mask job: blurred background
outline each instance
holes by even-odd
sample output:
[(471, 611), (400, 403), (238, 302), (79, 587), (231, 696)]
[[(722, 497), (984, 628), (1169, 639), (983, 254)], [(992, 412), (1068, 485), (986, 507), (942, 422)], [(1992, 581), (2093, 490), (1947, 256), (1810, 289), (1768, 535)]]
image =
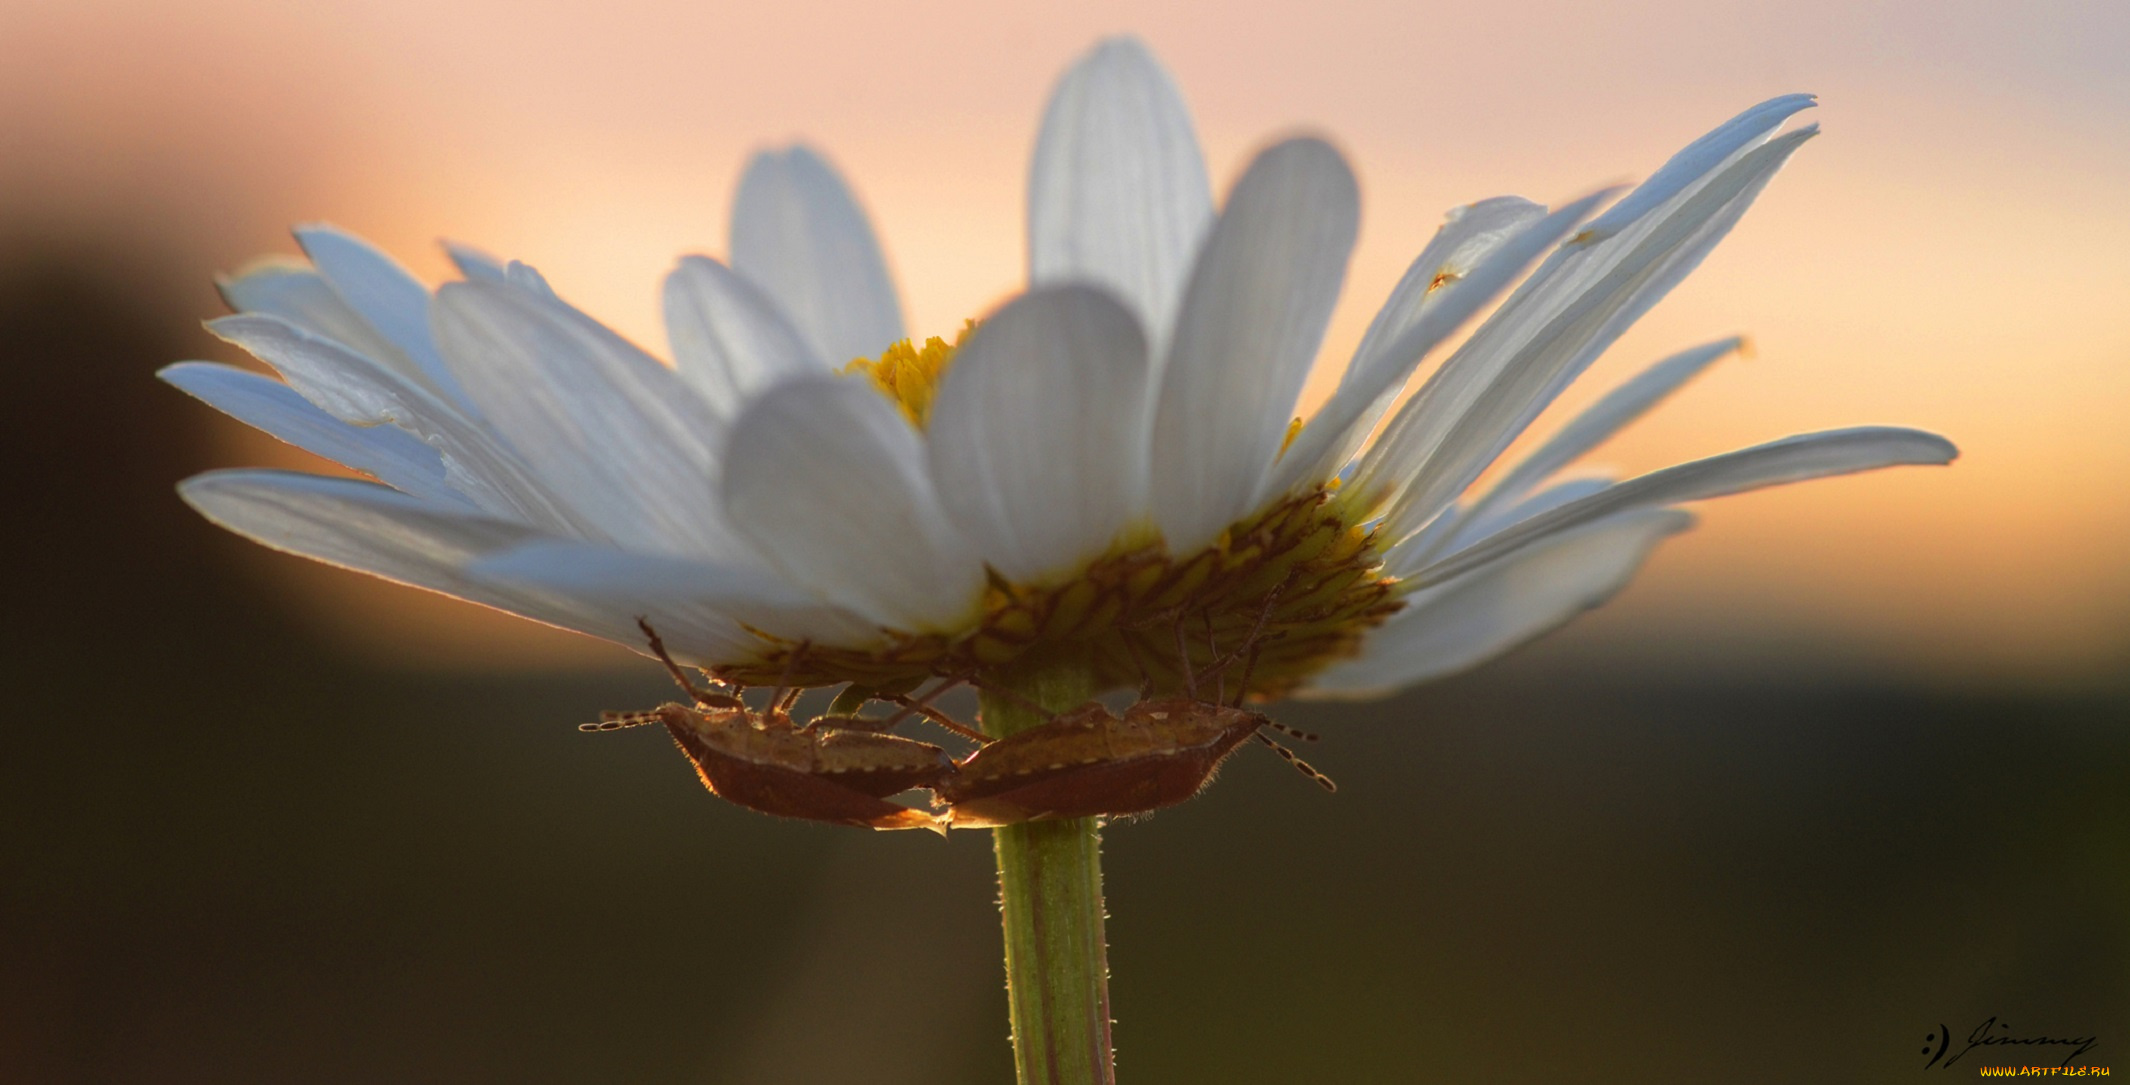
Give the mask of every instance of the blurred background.
[(1943, 431), (1964, 448), (1955, 467), (1867, 475), (1718, 502), (1614, 604), (1510, 659), (1379, 705), (1281, 707), (1280, 720), (1327, 734), (1310, 757), (1343, 785), (1328, 798), (1269, 758), (1242, 754), (1205, 799), (1108, 834), (1119, 1071), (1127, 1081), (1885, 1081), (1921, 1073), (1925, 1034), (2000, 1017), (2020, 1032), (2100, 1036), (2092, 1064), (2130, 1050), (2130, 341), (2130, 7), (2094, 2), (1536, 4), (780, 4), (14, 0), (0, 8), (0, 379), (14, 408), (0, 431), (7, 755), (0, 757), (0, 1080), (11, 1082), (532, 1081), (976, 1083), (1010, 1080), (988, 843), (779, 823), (715, 802), (658, 735), (579, 736), (571, 724), (668, 696), (661, 673), (624, 651), (267, 552), (212, 529), (178, 504), (171, 484), (209, 466), (307, 463), (150, 378), (171, 360), (237, 360), (197, 324), (220, 311), (211, 277), (290, 244), (287, 224), (323, 218), (368, 235), (433, 280), (445, 236), (536, 264), (572, 300), (661, 352), (655, 289), (677, 254), (722, 251), (732, 181), (750, 149), (802, 136), (830, 150), (876, 217), (918, 335), (949, 333), (1017, 288), (1025, 162), (1051, 79), (1100, 34), (1138, 31), (1170, 64), (1196, 112), (1218, 188), (1267, 136), (1300, 127), (1331, 132), (1363, 178), (1363, 238), (1325, 356), (1333, 371), (1446, 207), (1509, 191), (1548, 202), (1649, 171), (1691, 137), (1776, 92), (1816, 91), (1824, 127), (1715, 257), (1598, 364), (1565, 410), (1673, 349), (1742, 331), (1757, 343), (1600, 453), (1633, 472), (1814, 427), (1885, 421)]

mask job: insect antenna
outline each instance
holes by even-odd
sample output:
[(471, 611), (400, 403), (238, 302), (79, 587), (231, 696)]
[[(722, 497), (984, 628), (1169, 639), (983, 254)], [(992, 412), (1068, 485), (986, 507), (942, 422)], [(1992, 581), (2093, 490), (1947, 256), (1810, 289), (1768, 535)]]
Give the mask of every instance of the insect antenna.
[(810, 640), (802, 641), (797, 647), (787, 654), (778, 684), (769, 702), (769, 710), (774, 711), (788, 709), (789, 701), (795, 701), (797, 696), (802, 690), (791, 686), (792, 675), (799, 660), (810, 648)]
[(698, 705), (726, 709), (739, 708), (744, 709), (745, 705), (735, 694), (727, 694), (699, 688), (687, 676), (684, 670), (669, 654), (662, 640), (644, 616), (637, 616), (637, 625), (647, 638), (648, 645), (676, 682)]
[(1268, 719), (1264, 721), (1263, 726), (1279, 732), (1287, 736), (1304, 742), (1315, 743), (1321, 741), (1321, 736), (1317, 734), (1303, 731)]
[(1336, 793), (1337, 785), (1333, 780), (1312, 766), (1281, 744), (1260, 733), (1252, 735), (1257, 741), (1273, 750), (1299, 772), (1317, 783), (1330, 793)]
[(578, 724), (577, 731), (589, 733), (598, 733), (638, 727), (662, 722), (660, 715), (653, 711), (611, 712), (602, 712), (599, 722)]

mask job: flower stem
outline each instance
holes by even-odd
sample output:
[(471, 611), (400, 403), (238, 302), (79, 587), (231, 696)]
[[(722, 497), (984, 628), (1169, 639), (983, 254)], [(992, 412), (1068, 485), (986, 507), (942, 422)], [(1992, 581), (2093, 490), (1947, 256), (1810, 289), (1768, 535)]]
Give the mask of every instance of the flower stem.
[[(1098, 825), (1095, 818), (1027, 822), (993, 830), (999, 877), (1012, 1034), (1019, 1085), (1114, 1085)], [(1044, 721), (1034, 704), (1056, 711), (1073, 707), (1092, 693), (1092, 679), (1077, 667), (1049, 667), (991, 679), (1011, 691), (983, 693), (982, 718), (986, 733), (1001, 738)]]

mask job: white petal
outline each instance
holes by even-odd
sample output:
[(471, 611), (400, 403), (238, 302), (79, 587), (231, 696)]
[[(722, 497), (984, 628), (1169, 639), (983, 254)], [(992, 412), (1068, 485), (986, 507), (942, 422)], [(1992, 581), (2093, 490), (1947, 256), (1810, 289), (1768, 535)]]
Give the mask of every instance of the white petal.
[(209, 330), (272, 366), (303, 397), (343, 422), (359, 426), (393, 425), (420, 438), (441, 454), (448, 484), (490, 513), (563, 534), (598, 534), (537, 478), (513, 448), (420, 385), (369, 357), (272, 316), (246, 314), (210, 321)]
[[(211, 521), (272, 548), (452, 596), (645, 650), (632, 612), (612, 608), (597, 597), (586, 599), (546, 590), (488, 582), (467, 575), (466, 567), (477, 559), (542, 538), (529, 527), (430, 504), (372, 483), (283, 472), (249, 470), (210, 472), (180, 484), (181, 496)], [(758, 645), (730, 619), (702, 612), (693, 614), (661, 613), (659, 631), (682, 658), (705, 660), (744, 658)]]
[(740, 551), (723, 527), (714, 496), (714, 442), (721, 438), (723, 425), (677, 374), (601, 325), (564, 304), (511, 285), (459, 281), (439, 291), (436, 324), (440, 344), (468, 392), (488, 419), (551, 488), (608, 537), (628, 550), (700, 556), (729, 556)]
[(435, 394), (437, 390), (423, 369), (348, 306), (317, 271), (307, 266), (270, 259), (251, 266), (233, 276), (218, 279), (217, 286), (225, 302), (236, 312), (271, 315), (378, 361), (393, 372)]
[(1471, 668), (1554, 629), (1611, 598), (1628, 583), (1658, 542), (1691, 526), (1692, 516), (1679, 510), (1653, 509), (1633, 512), (1554, 537), (1514, 557), (1410, 597), (1407, 609), (1367, 637), (1361, 657), (1332, 667), (1316, 679), (1303, 696), (1353, 698), (1379, 696), (1413, 684)]
[(1518, 498), (1566, 466), (1601, 445), (1719, 359), (1743, 348), (1742, 338), (1733, 338), (1688, 349), (1658, 362), (1591, 405), (1501, 479), (1477, 505), (1481, 509)]
[(447, 255), (465, 279), (498, 282), (507, 281), (506, 265), (504, 261), (481, 249), (462, 243), (446, 240), (441, 243)]
[(845, 610), (824, 605), (787, 584), (772, 570), (746, 569), (698, 560), (639, 554), (597, 544), (542, 539), (476, 560), (468, 567), (468, 574), (479, 581), (539, 590), (579, 600), (598, 600), (607, 611), (644, 616), (658, 630), (676, 620), (699, 622), (728, 618), (787, 640), (860, 647), (879, 640), (878, 627)]
[(1755, 105), (1683, 148), (1624, 199), (1591, 223), (1577, 242), (1587, 244), (1607, 239), (1710, 175), (1739, 152), (1762, 141), (1789, 117), (1817, 104), (1815, 95), (1790, 93)]
[[(1383, 308), (1398, 331), (1376, 336), (1374, 326), (1332, 398), (1308, 422), (1268, 479), (1259, 499), (1319, 484), (1338, 473), (1354, 454), (1422, 359), (1497, 295), (1542, 252), (1583, 220), (1612, 190), (1606, 188), (1537, 219), (1494, 245), (1487, 234), (1467, 237), (1458, 218), (1445, 225), (1427, 251), (1447, 250), (1451, 255), (1491, 244), (1491, 248), (1455, 280), (1447, 283), (1414, 310), (1396, 308), (1396, 296)], [(1429, 267), (1428, 252), (1423, 252), (1414, 269)], [(1492, 226), (1492, 213), (1479, 223)], [(1512, 212), (1513, 205), (1499, 207), (1500, 212)]]
[(204, 362), (187, 362), (168, 366), (157, 372), (159, 378), (231, 416), (288, 443), (375, 478), (413, 496), (437, 503), (471, 506), (467, 499), (449, 486), (440, 453), (412, 434), (390, 425), (360, 426), (348, 424), (320, 409), (289, 386), (270, 377), (229, 366)]
[(1130, 312), (1106, 292), (1086, 285), (1036, 289), (991, 316), (959, 350), (932, 404), (928, 433), (931, 474), (946, 513), (990, 565), (1016, 581), (1037, 581), (1100, 555), (1145, 505), (1148, 371), (1146, 341)]
[(1185, 554), (1209, 542), (1249, 510), (1284, 441), (1291, 414), (1340, 290), (1358, 224), (1358, 191), (1352, 174), (1338, 152), (1320, 140), (1302, 137), (1262, 151), (1235, 187), (1192, 272), (1155, 409), (1150, 495), (1155, 519), (1173, 552)]
[(1701, 261), (1729, 230), (1791, 153), (1815, 132), (1809, 127), (1757, 147), (1712, 179), (1604, 243), (1565, 246), (1476, 333), (1394, 419), (1362, 464), (1356, 480), (1360, 493), (1395, 495), (1388, 511), (1393, 537), (1426, 522), (1464, 490), (1579, 373)]
[(911, 631), (949, 630), (971, 619), (984, 582), (981, 566), (947, 521), (932, 488), (918, 437), (895, 406), (858, 378), (798, 378), (772, 387), (747, 408), (732, 428), (722, 490), (729, 520), (769, 563), (825, 601), (852, 609), (885, 626)]
[(740, 181), (731, 220), (730, 253), (733, 268), (762, 287), (809, 342), (816, 355), (836, 366), (858, 357), (874, 357), (905, 335), (900, 304), (878, 241), (866, 215), (834, 168), (813, 149), (801, 145), (755, 154)]
[(1386, 572), (1402, 579), (1433, 563), (1439, 553), (1450, 553), (1472, 546), (1516, 524), (1569, 503), (1600, 493), (1618, 481), (1609, 476), (1589, 476), (1563, 480), (1518, 501), (1454, 510), (1445, 533), (1433, 524), (1407, 541), (1393, 546), (1386, 555)]
[(1415, 577), (1424, 585), (1442, 581), (1502, 557), (1546, 537), (1633, 508), (1680, 503), (1739, 493), (1774, 485), (1901, 465), (1947, 464), (1959, 455), (1956, 448), (1942, 437), (1922, 431), (1892, 427), (1859, 427), (1800, 435), (1651, 472), (1531, 518), (1420, 570)]
[[(1503, 195), (1451, 210), (1441, 227), (1410, 266), (1369, 326), (1340, 384), (1350, 383), (1372, 371), (1394, 343), (1430, 311), (1457, 294), (1459, 284), (1503, 245), (1528, 232), (1530, 226), (1547, 216), (1546, 207), (1519, 197)], [(1525, 237), (1533, 259), (1548, 240), (1532, 245), (1533, 238)]]
[(1214, 215), (1204, 160), (1185, 103), (1172, 80), (1142, 43), (1128, 36), (1104, 40), (1066, 71), (1051, 95), (1032, 161), (1029, 184), (1028, 237), (1031, 285), (1077, 281), (1093, 282), (1117, 292), (1147, 329), (1157, 357), (1167, 342), (1193, 257)]
[(449, 401), (465, 401), (452, 373), (445, 366), (432, 337), (429, 318), (430, 294), (426, 287), (391, 258), (354, 235), (328, 225), (316, 224), (296, 228), (296, 239), (335, 294), (418, 367), (426, 384)]
[(687, 255), (666, 278), (663, 291), (665, 321), (677, 369), (721, 416), (729, 418), (741, 403), (769, 385), (787, 377), (829, 371), (829, 366), (814, 352), (760, 288), (713, 259)]

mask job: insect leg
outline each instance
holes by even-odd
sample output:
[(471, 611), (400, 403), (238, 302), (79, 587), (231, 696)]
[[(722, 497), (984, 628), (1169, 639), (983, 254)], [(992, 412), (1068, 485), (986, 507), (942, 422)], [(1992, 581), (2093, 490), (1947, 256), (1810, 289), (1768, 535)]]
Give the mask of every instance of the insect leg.
[(724, 708), (745, 708), (736, 696), (702, 689), (693, 684), (681, 666), (671, 657), (658, 634), (643, 616), (638, 616), (637, 624), (647, 638), (648, 645), (676, 682), (698, 704), (709, 707)]
[(778, 685), (769, 702), (769, 707), (772, 711), (786, 708), (787, 691), (795, 697), (800, 690), (791, 687), (791, 679), (795, 668), (799, 660), (810, 649), (810, 640), (802, 641), (786, 657)]
[(980, 743), (987, 743), (992, 740), (981, 732), (960, 723), (931, 707), (931, 702), (944, 693), (964, 683), (974, 683), (971, 674), (944, 679), (920, 698), (913, 699), (905, 695), (887, 695), (880, 698), (902, 706), (902, 710), (887, 718), (881, 725), (880, 730), (888, 730), (913, 714), (919, 714), (936, 724)]
[(1193, 668), (1184, 632), (1185, 616), (1179, 612), (1174, 629), (1179, 665), (1186, 683), (1186, 695), (1193, 700), (1197, 700), (1197, 681)]
[(1209, 666), (1215, 667), (1216, 695), (1213, 703), (1225, 703), (1225, 674), (1228, 662), (1222, 659), (1216, 641), (1210, 610), (1200, 611), (1209, 653)]
[[(1026, 708), (1043, 716), (1046, 722), (1058, 715), (1029, 698), (1013, 690), (978, 680), (972, 676), (964, 680), (970, 685), (978, 690), (998, 695), (1014, 701)], [(991, 740), (989, 736), (984, 737), (987, 742)]]
[(937, 689), (924, 700), (914, 700), (905, 695), (890, 695), (884, 699), (903, 706), (903, 711), (890, 718), (898, 721), (911, 713), (915, 713), (940, 726), (961, 736), (985, 745), (993, 741), (992, 737), (959, 722), (927, 703), (930, 697), (952, 687), (950, 683)]

